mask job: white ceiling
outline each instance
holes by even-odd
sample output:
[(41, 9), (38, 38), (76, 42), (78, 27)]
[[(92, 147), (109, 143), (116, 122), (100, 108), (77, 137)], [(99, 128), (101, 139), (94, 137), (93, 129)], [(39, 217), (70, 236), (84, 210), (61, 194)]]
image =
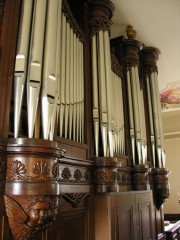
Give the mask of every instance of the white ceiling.
[(112, 25), (111, 38), (122, 35), (126, 36), (126, 29), (127, 25), (132, 25), (137, 32), (137, 36), (136, 39), (146, 45), (146, 46), (158, 48), (161, 52), (160, 58), (158, 62), (159, 76), (159, 85), (160, 91), (167, 87), (167, 84), (173, 82), (180, 81), (180, 0), (111, 0), (115, 6), (115, 11), (112, 20), (114, 24)]
[[(180, 82), (180, 0), (111, 0), (115, 6), (115, 10), (114, 15), (112, 19), (113, 23), (111, 30), (111, 38), (123, 35), (126, 36), (126, 29), (127, 25), (132, 25), (137, 32), (136, 39), (145, 45), (151, 47), (155, 47), (159, 49), (161, 53), (158, 63), (158, 67), (159, 73), (158, 77), (159, 83), (159, 90), (161, 91), (165, 89), (167, 85), (173, 82)], [(162, 114), (164, 128), (164, 132), (165, 136), (175, 137), (180, 137), (180, 123), (178, 124), (180, 117), (180, 108), (178, 109), (173, 109)]]

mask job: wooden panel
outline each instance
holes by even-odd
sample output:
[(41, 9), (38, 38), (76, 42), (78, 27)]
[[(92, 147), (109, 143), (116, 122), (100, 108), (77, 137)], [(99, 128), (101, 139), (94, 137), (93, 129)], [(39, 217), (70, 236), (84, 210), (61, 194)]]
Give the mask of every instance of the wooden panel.
[(67, 198), (66, 200), (62, 197), (60, 198), (59, 207), (59, 213), (56, 218), (54, 222), (50, 224), (49, 228), (44, 231), (38, 239), (39, 240), (89, 240), (88, 235), (89, 218), (89, 214), (87, 206), (87, 198), (83, 199), (76, 207), (74, 207), (71, 201), (67, 201)]
[(133, 206), (129, 205), (129, 206), (116, 209), (116, 233), (115, 240), (125, 240), (123, 239), (129, 240), (133, 240), (134, 238), (134, 234), (133, 217)]
[(141, 233), (142, 234), (142, 238), (143, 240), (148, 239), (153, 239), (152, 228), (153, 230), (152, 226), (151, 211), (150, 207), (150, 203), (142, 203), (144, 204), (139, 204), (139, 224), (138, 229)]
[(91, 196), (89, 199), (89, 203), (90, 223), (90, 233), (89, 231), (90, 236), (90, 240), (111, 240), (111, 200), (110, 196)]
[(140, 193), (136, 195), (137, 206), (138, 218), (138, 223), (137, 228), (138, 238), (139, 240), (142, 235), (142, 240), (150, 239), (154, 239), (155, 234), (154, 231), (154, 222), (152, 202), (152, 196), (151, 192), (147, 192), (146, 194), (144, 193)]
[(83, 209), (85, 210), (81, 209), (83, 210), (79, 210), (71, 212), (65, 212), (60, 214), (59, 223), (60, 229), (60, 233), (59, 240), (87, 240), (87, 229), (88, 217), (87, 210)]

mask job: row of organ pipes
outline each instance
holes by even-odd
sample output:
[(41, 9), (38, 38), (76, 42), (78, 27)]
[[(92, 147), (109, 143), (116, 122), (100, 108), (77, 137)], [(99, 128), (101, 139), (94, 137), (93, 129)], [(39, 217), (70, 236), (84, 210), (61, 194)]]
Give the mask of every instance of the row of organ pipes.
[(55, 0), (51, 1), (43, 0), (23, 0), (20, 29), (19, 30), (19, 37), (17, 45), (17, 49), (14, 78), (15, 92), (14, 101), (15, 105), (14, 122), (14, 136), (18, 137), (24, 90), (27, 91), (28, 127), (28, 138), (36, 137), (34, 132), (36, 120), (38, 122), (38, 112), (37, 110), (40, 104), (42, 122), (43, 138), (53, 140), (54, 136), (55, 124), (58, 122), (60, 137), (68, 138), (75, 141), (84, 142), (84, 125), (84, 81), (83, 77), (84, 73), (83, 64), (83, 44), (82, 33), (71, 27), (69, 20), (62, 10), (62, 4), (61, 0)]
[[(23, 0), (21, 17), (17, 47), (14, 77), (14, 136), (16, 139), (19, 135), (20, 122), (23, 102), (23, 94), (26, 90), (27, 101), (28, 138), (41, 137), (37, 129), (38, 124), (42, 125), (43, 138), (53, 140), (55, 135), (59, 134), (59, 137), (79, 142), (84, 144), (84, 114), (85, 110), (84, 105), (84, 61), (84, 46), (83, 33), (77, 23), (73, 24), (63, 10), (63, 6), (67, 6), (67, 1), (55, 0)], [(139, 77), (139, 58), (130, 65), (127, 60), (124, 67), (125, 76), (118, 75), (111, 67), (110, 30), (110, 23), (107, 28), (103, 28), (91, 34), (92, 97), (92, 113), (93, 117), (92, 121), (94, 132), (94, 156), (113, 157), (116, 155), (127, 155), (125, 132), (127, 125), (125, 120), (124, 111), (128, 111), (129, 121), (129, 129), (130, 143), (132, 155), (132, 165), (141, 164), (146, 164), (147, 160), (147, 125), (145, 120), (144, 99), (144, 90), (147, 93), (148, 111), (152, 157), (152, 167), (165, 167), (165, 157), (160, 103), (158, 85), (158, 79), (157, 69), (151, 71), (146, 74), (145, 85), (145, 90), (141, 85)], [(122, 81), (125, 81), (126, 88), (128, 99), (124, 99), (123, 92)], [(141, 45), (138, 54), (143, 51)], [(122, 104), (125, 100), (128, 104)]]

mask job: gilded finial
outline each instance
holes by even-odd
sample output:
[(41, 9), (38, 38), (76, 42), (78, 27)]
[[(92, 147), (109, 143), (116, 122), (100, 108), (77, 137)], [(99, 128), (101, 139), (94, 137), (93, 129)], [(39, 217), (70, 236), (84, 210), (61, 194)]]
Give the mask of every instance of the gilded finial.
[(137, 33), (133, 28), (133, 26), (129, 25), (128, 25), (126, 29), (126, 32), (128, 39), (135, 39), (136, 37), (136, 33)]

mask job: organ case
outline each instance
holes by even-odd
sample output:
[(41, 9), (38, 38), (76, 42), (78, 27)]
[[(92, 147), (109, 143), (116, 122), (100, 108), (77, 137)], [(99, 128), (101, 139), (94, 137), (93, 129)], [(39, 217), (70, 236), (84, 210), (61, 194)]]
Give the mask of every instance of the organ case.
[[(121, 37), (110, 40), (111, 20), (115, 7), (109, 0), (102, 1), (44, 0), (6, 0), (1, 3), (1, 54), (0, 61), (1, 73), (0, 90), (2, 97), (0, 108), (1, 115), (0, 120), (1, 149), (0, 172), (0, 202), (2, 207), (0, 212), (1, 234), (1, 239), (8, 239), (10, 235), (15, 239), (57, 239), (88, 239), (93, 240), (102, 237), (103, 232), (99, 230), (101, 216), (104, 228), (108, 227), (104, 239), (134, 239), (150, 237), (154, 239), (164, 239), (162, 204), (169, 195), (168, 171), (165, 167), (165, 157), (160, 110), (156, 62), (159, 56), (159, 49), (144, 47), (142, 43), (132, 38)], [(128, 219), (129, 213), (132, 225), (126, 226), (124, 231), (121, 230), (122, 224), (121, 219)], [(143, 196), (143, 201), (136, 205), (138, 196)], [(135, 232), (136, 225), (140, 228)], [(144, 215), (148, 215), (147, 222)], [(105, 211), (110, 212), (106, 216)], [(114, 221), (114, 217), (119, 220)]]

